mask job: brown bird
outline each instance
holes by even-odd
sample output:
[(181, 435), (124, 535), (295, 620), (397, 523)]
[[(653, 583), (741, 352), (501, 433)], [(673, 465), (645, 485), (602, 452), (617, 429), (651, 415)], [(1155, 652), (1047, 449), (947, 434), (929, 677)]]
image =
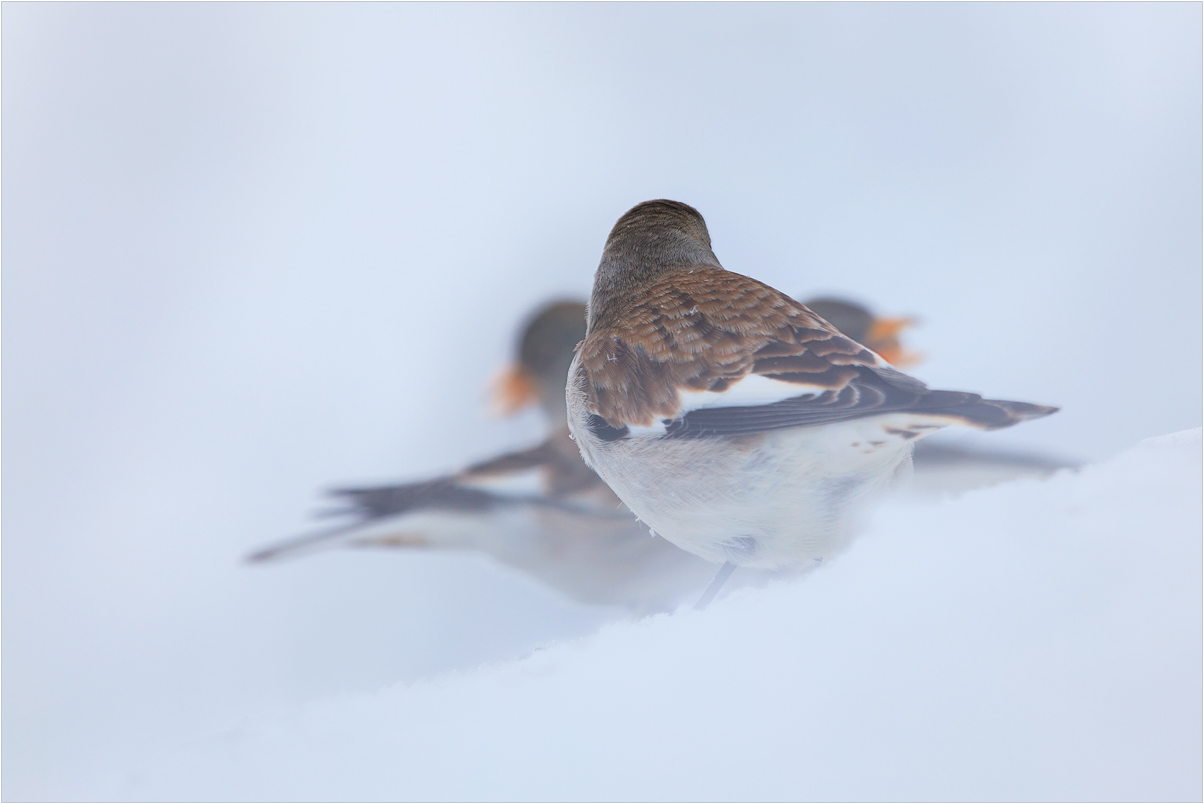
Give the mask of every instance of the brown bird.
[(684, 203), (662, 200), (639, 204), (620, 218), (607, 239), (590, 298), (587, 334), (570, 369), (567, 392), (569, 427), (586, 461), (645, 523), (674, 544), (724, 567), (717, 582), (736, 565), (770, 569), (803, 566), (834, 554), (850, 541), (854, 514), (910, 467), (913, 441), (953, 424), (992, 430), (1056, 412), (1054, 407), (987, 399), (969, 392), (930, 390), (790, 297), (754, 279), (724, 269), (716, 257), (702, 215)]

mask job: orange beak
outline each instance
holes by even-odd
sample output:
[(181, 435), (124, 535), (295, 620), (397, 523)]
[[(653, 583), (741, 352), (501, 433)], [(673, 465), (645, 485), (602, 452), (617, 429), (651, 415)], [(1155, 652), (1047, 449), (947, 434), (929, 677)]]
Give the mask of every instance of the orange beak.
[(915, 318), (906, 317), (904, 318), (878, 318), (873, 321), (867, 334), (867, 345), (894, 366), (903, 367), (914, 365), (924, 359), (922, 354), (903, 349), (898, 340), (899, 333), (917, 323)]
[(537, 396), (534, 384), (520, 365), (516, 363), (509, 366), (493, 378), (490, 384), (492, 395), (491, 409), (494, 414), (506, 417), (511, 416), (537, 401)]
[(897, 337), (899, 333), (917, 323), (914, 318), (905, 317), (903, 318), (875, 318), (868, 332), (868, 339), (872, 341)]

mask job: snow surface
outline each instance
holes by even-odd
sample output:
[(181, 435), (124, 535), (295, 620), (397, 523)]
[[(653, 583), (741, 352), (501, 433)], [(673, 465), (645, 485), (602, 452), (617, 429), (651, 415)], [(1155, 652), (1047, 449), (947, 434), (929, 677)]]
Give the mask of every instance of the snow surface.
[(688, 610), (606, 628), (596, 635), (543, 649), (524, 659), (367, 694), (324, 699), (267, 717), (258, 717), (164, 755), (132, 775), (120, 794), (129, 798), (359, 800), (1198, 800), (1202, 793), (1201, 438), (1199, 429), (1148, 440), (1106, 463), (1040, 481), (1019, 481), (935, 504), (890, 507), (844, 557), (799, 581), (736, 594), (699, 613)]

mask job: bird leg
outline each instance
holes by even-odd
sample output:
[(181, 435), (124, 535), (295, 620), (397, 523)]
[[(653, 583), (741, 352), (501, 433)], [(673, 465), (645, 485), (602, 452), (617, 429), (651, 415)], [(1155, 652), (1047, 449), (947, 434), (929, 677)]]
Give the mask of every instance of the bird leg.
[(726, 561), (721, 567), (712, 581), (694, 607), (694, 610), (705, 610), (737, 567), (730, 561)]

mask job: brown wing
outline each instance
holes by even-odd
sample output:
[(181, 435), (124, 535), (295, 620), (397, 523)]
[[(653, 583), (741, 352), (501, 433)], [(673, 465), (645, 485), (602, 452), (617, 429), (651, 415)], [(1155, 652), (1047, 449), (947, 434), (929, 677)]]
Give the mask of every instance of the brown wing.
[[(592, 396), (595, 412), (611, 426), (650, 425), (656, 420), (676, 418), (682, 408), (678, 391), (722, 391), (751, 372), (781, 381), (839, 393), (868, 369), (888, 386), (922, 392), (923, 384), (894, 370), (871, 351), (845, 336), (794, 299), (754, 279), (713, 267), (697, 267), (661, 277), (640, 293), (640, 299), (616, 310), (615, 323), (593, 330), (581, 345), (581, 363), (588, 375), (587, 392)], [(810, 390), (800, 386), (800, 395)]]

